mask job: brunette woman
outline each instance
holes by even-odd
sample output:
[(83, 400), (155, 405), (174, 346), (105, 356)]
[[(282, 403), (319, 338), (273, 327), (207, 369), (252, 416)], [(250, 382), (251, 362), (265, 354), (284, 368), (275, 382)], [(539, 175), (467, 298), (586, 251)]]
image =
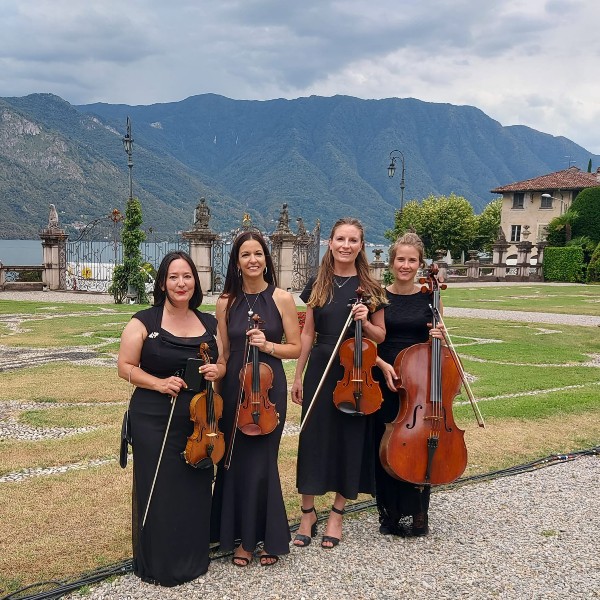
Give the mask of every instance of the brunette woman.
[[(223, 381), (222, 395), (224, 400), (222, 427), (228, 447), (225, 460), (229, 468), (221, 464), (218, 470), (213, 503), (212, 539), (219, 542), (221, 551), (234, 551), (233, 564), (242, 567), (249, 564), (259, 543), (263, 544), (259, 557), (262, 566), (275, 565), (279, 556), (289, 552), (290, 535), (277, 464), (278, 450), (286, 415), (287, 383), (281, 360), (298, 358), (300, 351), (300, 334), (296, 306), (291, 294), (277, 287), (272, 258), (263, 237), (256, 231), (245, 231), (236, 238), (231, 251), (223, 294), (217, 301), (218, 330), (223, 341), (223, 354), (220, 360), (227, 365), (227, 373)], [(247, 435), (235, 428), (236, 414), (239, 404), (245, 400), (240, 390), (240, 371), (246, 363), (248, 345), (260, 350), (259, 359), (273, 370), (273, 384), (268, 393), (270, 402), (274, 403), (279, 417), (279, 423), (273, 431), (265, 435)], [(264, 329), (251, 328), (253, 315), (259, 315), (264, 324)]]
[[(385, 430), (385, 424), (391, 422), (396, 418), (399, 408), (399, 399), (395, 384), (397, 378), (392, 365), (400, 351), (414, 344), (426, 342), (430, 335), (443, 339), (440, 328), (431, 329), (432, 316), (430, 295), (421, 292), (421, 287), (414, 282), (418, 271), (425, 266), (423, 242), (415, 233), (406, 233), (395, 242), (390, 249), (389, 265), (395, 281), (386, 287), (387, 304), (384, 310), (386, 334), (385, 339), (378, 347), (376, 378), (380, 381), (384, 399), (381, 409), (373, 415), (375, 446), (374, 458), (376, 481), (376, 497), (380, 523), (380, 533), (385, 534), (422, 536), (428, 534), (428, 511), (430, 496), (430, 486), (418, 486), (393, 478), (382, 468), (379, 456), (379, 445)], [(409, 515), (412, 519), (409, 529), (400, 526), (400, 519)]]
[[(165, 256), (158, 269), (154, 291), (154, 306), (136, 313), (123, 330), (118, 360), (118, 375), (136, 386), (129, 407), (133, 444), (133, 520), (132, 525), (134, 572), (144, 581), (165, 586), (178, 585), (197, 578), (206, 572), (209, 564), (209, 545), (212, 469), (193, 469), (180, 456), (194, 427), (190, 419), (189, 405), (195, 392), (187, 391), (182, 377), (188, 358), (197, 358), (201, 342), (208, 342), (211, 358), (217, 360), (216, 319), (211, 315), (197, 310), (203, 297), (196, 268), (191, 258), (185, 252), (171, 252)], [(201, 367), (205, 380), (214, 381), (224, 374), (224, 367), (210, 364)], [(161, 449), (167, 427), (168, 433), (161, 459)], [(168, 424), (173, 402), (175, 402), (172, 419)], [(154, 490), (150, 491), (156, 474)]]
[[(377, 343), (383, 341), (385, 334), (383, 311), (371, 312), (365, 304), (355, 304), (350, 308), (359, 286), (371, 297), (373, 309), (381, 308), (385, 300), (381, 286), (371, 277), (364, 246), (364, 231), (359, 220), (352, 218), (342, 218), (333, 225), (327, 249), (315, 278), (310, 280), (300, 297), (307, 304), (305, 324), (301, 335), (302, 349), (297, 365), (292, 391), (292, 401), (302, 405), (303, 420), (350, 311), (356, 321), (362, 321), (363, 335)], [(297, 486), (302, 498), (302, 519), (293, 544), (305, 548), (316, 534), (317, 517), (313, 497), (330, 492), (336, 493), (321, 544), (322, 548), (329, 549), (338, 544), (342, 536), (342, 517), (347, 499), (355, 499), (359, 493), (374, 493), (374, 482), (369, 421), (370, 417), (349, 415), (338, 410), (332, 401), (334, 388), (343, 375), (343, 369), (338, 361), (334, 360), (298, 441)], [(346, 337), (353, 337), (353, 324)], [(302, 376), (308, 361), (303, 383)]]

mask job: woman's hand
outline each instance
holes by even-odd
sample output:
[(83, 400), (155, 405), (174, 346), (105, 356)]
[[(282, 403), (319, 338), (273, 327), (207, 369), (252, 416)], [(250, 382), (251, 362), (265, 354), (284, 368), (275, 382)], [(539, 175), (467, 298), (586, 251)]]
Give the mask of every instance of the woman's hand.
[(303, 402), (303, 389), (302, 382), (300, 378), (296, 378), (292, 386), (291, 391), (291, 398), (293, 402), (301, 406)]
[(158, 382), (157, 390), (161, 393), (176, 397), (182, 389), (184, 389), (187, 387), (184, 380), (182, 378), (175, 376), (171, 376), (165, 379), (159, 379)]
[(427, 323), (428, 327), (430, 327), (429, 334), (430, 337), (434, 337), (443, 341), (444, 341), (444, 337), (443, 326), (442, 324), (438, 324), (436, 327), (432, 327), (432, 323)]
[(368, 307), (364, 303), (358, 302), (353, 305), (351, 311), (353, 315), (355, 321), (363, 321), (363, 324), (367, 322), (369, 313)]
[(263, 331), (257, 328), (252, 328), (247, 331), (246, 334), (248, 337), (249, 344), (256, 347), (264, 352), (268, 352), (271, 348), (271, 344), (267, 342), (265, 335)]
[(205, 364), (201, 366), (199, 370), (207, 381), (216, 381), (219, 377), (219, 365), (215, 363), (208, 363), (210, 364)]
[(388, 387), (391, 391), (396, 392), (397, 390), (397, 385), (398, 377), (392, 365), (379, 359), (378, 358), (377, 365), (381, 370), (384, 375)]

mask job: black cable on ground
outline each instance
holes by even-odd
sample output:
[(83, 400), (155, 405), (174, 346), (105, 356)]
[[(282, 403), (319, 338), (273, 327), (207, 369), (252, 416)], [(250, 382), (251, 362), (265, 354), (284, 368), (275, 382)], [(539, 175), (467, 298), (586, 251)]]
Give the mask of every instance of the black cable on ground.
[[(82, 575), (80, 579), (73, 581), (49, 581), (33, 584), (20, 589), (0, 598), (0, 600), (56, 600), (87, 585), (97, 583), (108, 578), (127, 574), (133, 572), (133, 562), (131, 558), (118, 563), (100, 568)], [(600, 446), (596, 446), (589, 449), (566, 454), (555, 454), (526, 463), (487, 473), (461, 478), (450, 484), (442, 486), (436, 486), (436, 490), (453, 488), (457, 486), (535, 471), (540, 468), (568, 462), (583, 456), (600, 455)], [(366, 500), (348, 504), (345, 509), (347, 513), (361, 512), (368, 509), (376, 507), (376, 500)], [(46, 586), (55, 586), (54, 588), (31, 595), (21, 595), (34, 588), (40, 588)], [(211, 559), (218, 560), (231, 556), (233, 552), (219, 554), (217, 546)], [(329, 510), (318, 515), (318, 519), (321, 523), (328, 517)], [(298, 531), (299, 523), (290, 525), (290, 532)]]

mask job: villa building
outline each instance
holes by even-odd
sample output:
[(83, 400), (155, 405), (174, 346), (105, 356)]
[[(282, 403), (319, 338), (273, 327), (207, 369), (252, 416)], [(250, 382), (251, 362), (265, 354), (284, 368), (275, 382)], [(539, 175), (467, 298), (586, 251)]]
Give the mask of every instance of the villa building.
[(594, 173), (583, 172), (574, 165), (564, 170), (495, 188), (490, 192), (502, 195), (501, 227), (507, 242), (511, 244), (508, 250), (507, 260), (517, 259), (517, 243), (528, 240), (534, 244), (545, 241), (547, 234), (547, 226), (551, 220), (566, 212), (580, 191), (586, 188), (600, 186), (600, 168)]

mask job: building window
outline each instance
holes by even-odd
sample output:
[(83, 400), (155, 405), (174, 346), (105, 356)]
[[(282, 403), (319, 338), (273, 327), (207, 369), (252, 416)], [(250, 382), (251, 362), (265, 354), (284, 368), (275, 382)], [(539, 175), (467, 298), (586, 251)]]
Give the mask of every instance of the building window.
[(553, 207), (553, 197), (547, 197), (552, 195), (548, 194), (546, 197), (543, 193), (541, 199), (540, 209), (552, 209)]
[(510, 241), (513, 242), (519, 242), (521, 239), (521, 225), (512, 225), (511, 228), (511, 234)]
[(514, 193), (513, 196), (513, 202), (512, 209), (523, 209), (524, 207), (524, 193)]

